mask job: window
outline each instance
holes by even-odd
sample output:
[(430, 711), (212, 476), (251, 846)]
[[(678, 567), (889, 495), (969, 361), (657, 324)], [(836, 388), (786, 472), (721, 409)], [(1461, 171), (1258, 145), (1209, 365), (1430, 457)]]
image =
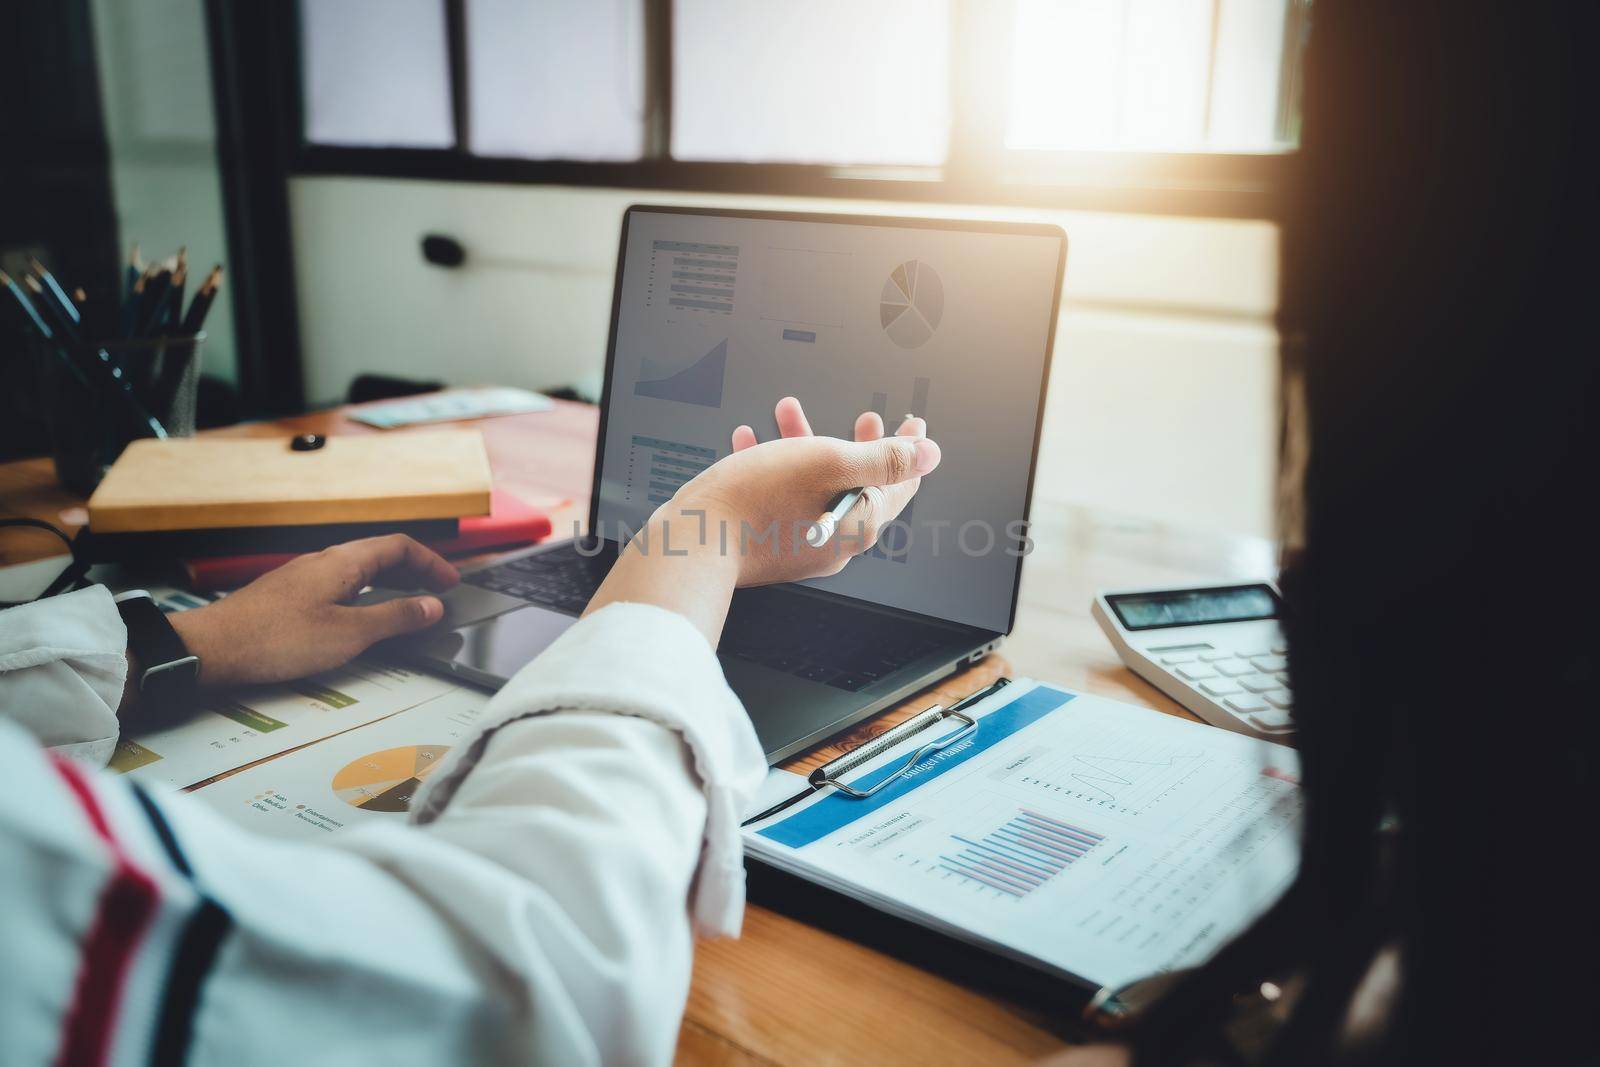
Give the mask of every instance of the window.
[(469, 149), (477, 155), (548, 159), (629, 161), (639, 159), (645, 151), (644, 11), (640, 0), (468, 0), (465, 9)]
[(868, 164), (942, 165), (948, 156), (950, 120), (950, 3), (946, 0), (812, 0), (804, 4), (771, 0), (677, 0), (673, 8), (672, 157), (680, 160)]
[(757, 0), (301, 0), (304, 142), (295, 166), (302, 173), (367, 173), (806, 194), (1047, 203), (1249, 214), (1268, 213), (1282, 154), (1295, 147), (1298, 125), (1298, 74), (1308, 0)]
[(1279, 81), (1286, 8), (1282, 0), (1179, 0), (1018, 0), (1014, 30), (1013, 70), (1005, 144), (1010, 149), (1140, 150), (1153, 151), (1274, 151), (1286, 147), (1279, 125)]
[(445, 19), (439, 0), (302, 0), (302, 78), (306, 140), (316, 144), (370, 146), (448, 148), (456, 142), (451, 119)]

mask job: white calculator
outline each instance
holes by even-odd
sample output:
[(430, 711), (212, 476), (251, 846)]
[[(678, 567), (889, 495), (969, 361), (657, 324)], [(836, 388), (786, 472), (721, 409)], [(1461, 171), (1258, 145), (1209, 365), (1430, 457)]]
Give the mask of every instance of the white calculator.
[(1092, 613), (1127, 666), (1209, 724), (1261, 738), (1290, 744), (1293, 735), (1286, 641), (1279, 624), (1281, 596), (1271, 582), (1167, 590), (1136, 590), (1100, 593), (1093, 602)]

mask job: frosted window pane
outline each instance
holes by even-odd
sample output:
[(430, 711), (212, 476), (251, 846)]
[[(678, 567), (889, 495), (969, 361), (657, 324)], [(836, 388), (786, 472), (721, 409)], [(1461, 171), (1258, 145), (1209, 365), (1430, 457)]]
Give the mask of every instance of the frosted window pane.
[(673, 7), (673, 91), (672, 154), (678, 159), (828, 163), (943, 164), (947, 154), (950, 119), (950, 5), (948, 0), (814, 0), (677, 0)]
[(311, 143), (349, 146), (452, 147), (454, 142), (449, 86), (445, 20), (442, 0), (301, 0), (305, 135)]
[(1212, 92), (1210, 143), (1219, 148), (1258, 149), (1275, 144), (1277, 136), (1277, 118), (1286, 8), (1284, 0), (1222, 0), (1218, 31), (1216, 70)]
[(587, 160), (635, 160), (644, 148), (643, 0), (467, 0), (470, 150), (480, 155)]
[(1197, 146), (1203, 143), (1211, 18), (1211, 5), (1185, 0), (1123, 0), (1127, 8), (1123, 41), (1123, 64), (1121, 93), (1121, 145), (1135, 149), (1152, 150)]
[[(1279, 70), (1282, 58), (1285, 0), (1223, 0), (1215, 5), (1194, 0), (1017, 0), (1010, 109), (1006, 146), (1023, 149), (1184, 151), (1189, 150), (1263, 150), (1281, 147), (1275, 142)], [(1217, 15), (1214, 72), (1212, 57), (1213, 13)]]

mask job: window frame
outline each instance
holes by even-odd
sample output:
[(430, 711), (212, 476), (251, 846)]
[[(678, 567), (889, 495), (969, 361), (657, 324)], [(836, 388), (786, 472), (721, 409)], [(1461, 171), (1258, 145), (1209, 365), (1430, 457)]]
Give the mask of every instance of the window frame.
[[(573, 186), (666, 191), (908, 201), (1277, 220), (1281, 217), (1287, 184), (1298, 152), (1159, 152), (1021, 150), (1005, 148), (1002, 137), (1004, 94), (985, 82), (976, 70), (981, 63), (1004, 63), (1015, 5), (1009, 0), (953, 0), (953, 36), (962, 42), (952, 70), (953, 113), (949, 159), (941, 167), (684, 161), (671, 158), (673, 0), (644, 0), (646, 122), (644, 158), (626, 163), (478, 156), (468, 150), (470, 114), (465, 0), (444, 0), (455, 147), (446, 149), (338, 146), (309, 143), (304, 135), (299, 4), (293, 5), (292, 60), (284, 111), (295, 131), (287, 162), (288, 177), (365, 177), (500, 184)], [(1287, 0), (1289, 9), (1279, 93), (1280, 128), (1298, 93), (1301, 54), (1293, 42), (1304, 30), (1308, 0)]]

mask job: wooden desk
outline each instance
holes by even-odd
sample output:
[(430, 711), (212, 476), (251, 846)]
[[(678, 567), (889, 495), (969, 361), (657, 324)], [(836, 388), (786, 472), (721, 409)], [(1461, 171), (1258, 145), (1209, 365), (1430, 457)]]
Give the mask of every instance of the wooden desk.
[[(758, 905), (749, 907), (741, 940), (701, 943), (679, 1046), (680, 1063), (807, 1065), (841, 1062), (969, 1061), (987, 1065), (1035, 1060), (1063, 1047), (1060, 1021), (977, 991)], [(1180, 715), (1188, 713), (1123, 667), (1087, 612), (1093, 590), (1106, 587), (1198, 583), (1275, 573), (1274, 546), (1261, 539), (1204, 534), (1050, 502), (1046, 487), (1039, 488), (1034, 519), (1035, 551), (1026, 563), (1015, 632), (1000, 655), (904, 703), (853, 733), (875, 733), (936, 700), (950, 701), (988, 682), (1003, 671), (1024, 674)], [(565, 536), (586, 514), (597, 420), (595, 408), (562, 403), (552, 412), (474, 421), (484, 432), (497, 484), (552, 512), (557, 536)], [(71, 525), (82, 502), (56, 486), (48, 459), (0, 465), (0, 515), (25, 515)], [(333, 411), (218, 431), (230, 435), (376, 432)], [(5, 537), (0, 564), (59, 552), (49, 540)], [(830, 756), (827, 749), (794, 760), (789, 769), (808, 769)]]

